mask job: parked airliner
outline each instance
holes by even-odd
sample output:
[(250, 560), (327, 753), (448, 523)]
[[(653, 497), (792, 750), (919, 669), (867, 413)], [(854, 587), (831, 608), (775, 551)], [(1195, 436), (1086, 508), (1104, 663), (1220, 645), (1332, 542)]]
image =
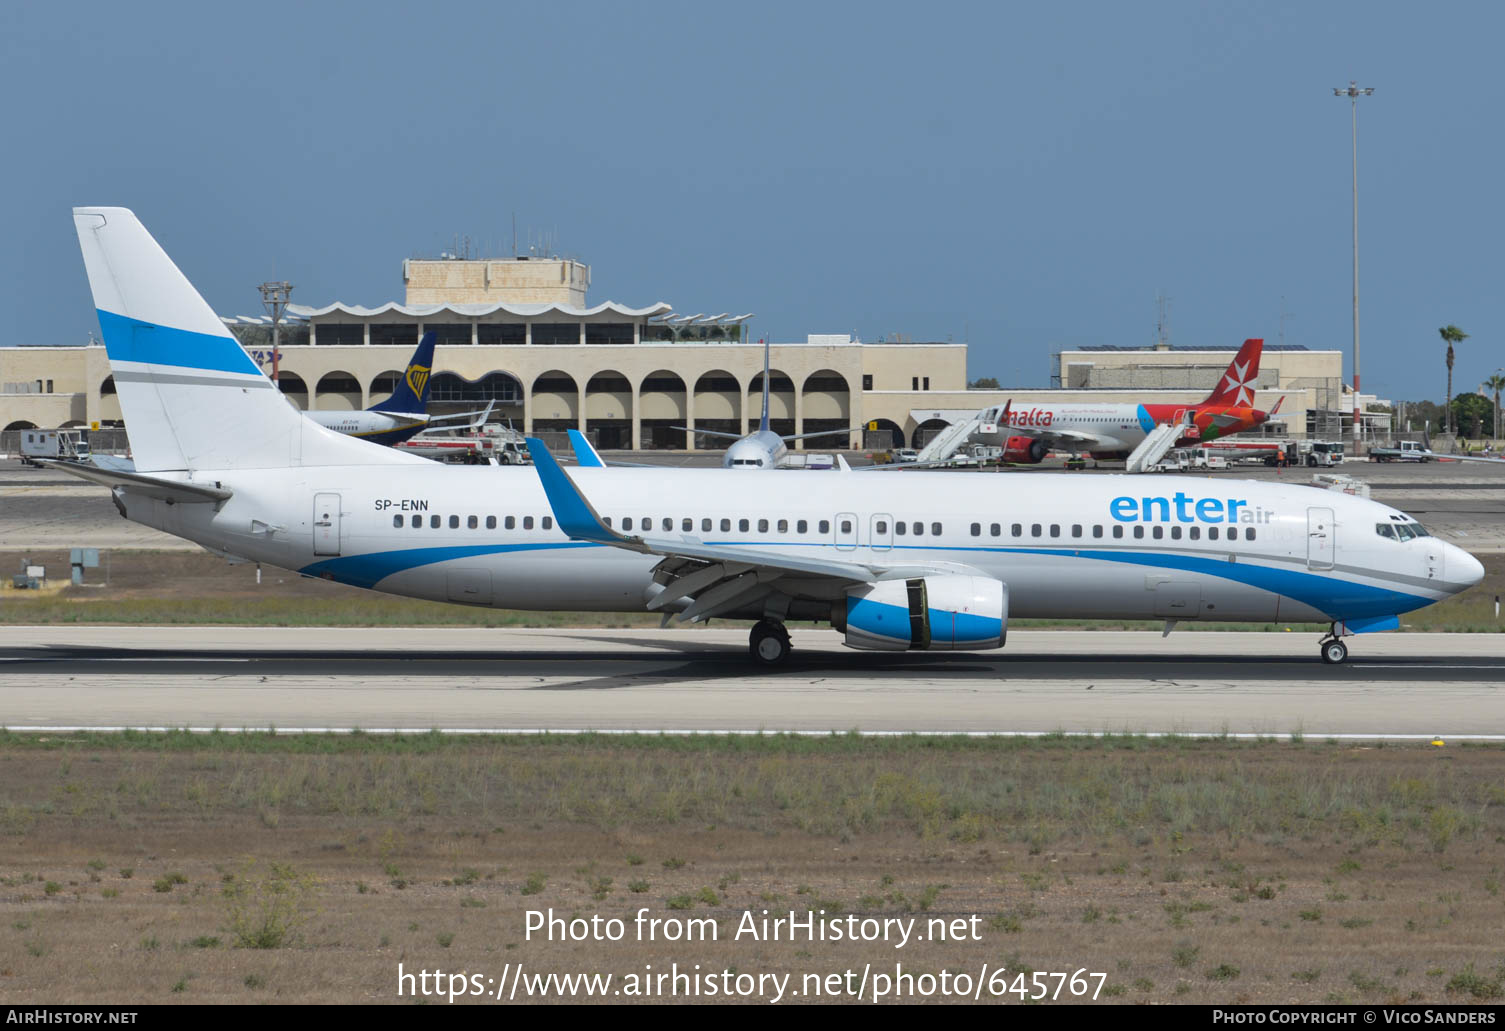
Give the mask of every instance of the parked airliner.
[(55, 463), (109, 488), (122, 515), (220, 552), (386, 593), (501, 608), (658, 612), (681, 621), (717, 618), (750, 621), (753, 660), (776, 665), (790, 654), (786, 620), (828, 621), (854, 649), (995, 649), (1005, 642), (1009, 617), (1193, 620), (1321, 621), (1332, 626), (1320, 645), (1324, 662), (1344, 661), (1346, 635), (1397, 627), (1398, 615), (1458, 593), (1482, 579), (1481, 563), (1387, 505), (1305, 487), (1226, 480), (1042, 474), (1027, 481), (920, 471), (903, 476), (750, 476), (719, 469), (563, 468), (533, 439), (534, 467), (454, 467), (428, 462), (329, 431), (293, 411), (130, 210), (75, 208), (74, 219), (137, 465), (135, 473)]
[(758, 430), (743, 435), (700, 429), (690, 431), (685, 427), (675, 427), (695, 434), (729, 439), (733, 441), (727, 448), (722, 459), (723, 468), (748, 470), (757, 469), (778, 469), (788, 456), (787, 444), (797, 440), (825, 436), (850, 435), (850, 428), (819, 431), (794, 435), (779, 435), (770, 429), (770, 344), (765, 340), (765, 358), (762, 382), (762, 407)]
[(483, 419), (491, 411), (432, 415), (427, 412), (431, 391), (430, 381), (433, 363), (436, 334), (431, 330), (423, 335), (402, 376), (396, 384), (390, 397), (362, 411), (308, 410), (305, 415), (320, 425), (340, 433), (388, 446), (401, 443), (428, 429), (462, 420)]
[(981, 412), (981, 426), (969, 436), (972, 443), (1003, 447), (1006, 461), (1038, 464), (1053, 448), (1103, 459), (1124, 458), (1158, 425), (1187, 422), (1187, 432), (1176, 442), (1181, 445), (1202, 444), (1263, 425), (1272, 415), (1254, 407), (1253, 402), (1264, 340), (1246, 339), (1209, 396), (1201, 403), (1087, 404), (1030, 405), (1016, 408), (1010, 403)]

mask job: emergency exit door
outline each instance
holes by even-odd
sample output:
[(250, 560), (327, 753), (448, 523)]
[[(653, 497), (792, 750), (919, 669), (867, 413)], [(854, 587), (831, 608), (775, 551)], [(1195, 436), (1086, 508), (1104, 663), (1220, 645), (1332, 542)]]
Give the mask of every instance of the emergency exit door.
[(313, 519), (313, 550), (315, 555), (339, 555), (341, 534), (340, 495), (335, 493), (320, 493), (315, 495)]

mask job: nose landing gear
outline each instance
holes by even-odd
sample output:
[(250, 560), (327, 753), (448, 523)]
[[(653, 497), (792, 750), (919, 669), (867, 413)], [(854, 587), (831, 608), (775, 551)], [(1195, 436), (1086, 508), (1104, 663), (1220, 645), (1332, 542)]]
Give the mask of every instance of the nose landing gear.
[(783, 664), (788, 658), (791, 648), (790, 636), (783, 623), (772, 620), (761, 620), (751, 628), (749, 647), (751, 658), (760, 665), (768, 667), (775, 667)]
[(1331, 626), (1329, 633), (1320, 643), (1319, 648), (1321, 660), (1326, 664), (1334, 665), (1343, 663), (1348, 655), (1348, 648), (1342, 643), (1342, 638), (1349, 635), (1347, 628), (1342, 622), (1334, 622)]

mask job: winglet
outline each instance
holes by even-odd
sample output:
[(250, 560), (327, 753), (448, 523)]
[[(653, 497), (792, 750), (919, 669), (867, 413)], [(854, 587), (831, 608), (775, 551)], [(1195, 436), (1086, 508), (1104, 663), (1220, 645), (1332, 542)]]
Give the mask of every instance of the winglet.
[(1274, 417), (1279, 411), (1282, 404), (1285, 399), (1285, 395), (1282, 395), (1277, 401), (1273, 408), (1269, 412), (1269, 417)]
[(641, 538), (624, 536), (609, 528), (540, 439), (528, 436), (526, 443), (555, 519), (560, 529), (573, 539), (588, 541), (645, 551)]
[(605, 463), (586, 437), (578, 429), (570, 428), (567, 432), (578, 463), (582, 467), (605, 467)]

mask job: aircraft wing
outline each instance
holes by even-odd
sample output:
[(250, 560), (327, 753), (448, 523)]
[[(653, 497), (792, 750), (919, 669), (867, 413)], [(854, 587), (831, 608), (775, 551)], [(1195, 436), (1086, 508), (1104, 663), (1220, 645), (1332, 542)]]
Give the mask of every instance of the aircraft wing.
[(38, 460), (38, 464), (57, 469), (86, 480), (111, 488), (122, 488), (136, 494), (176, 503), (218, 503), (230, 498), (233, 492), (219, 484), (197, 483), (173, 480), (135, 472), (102, 468), (97, 465), (53, 460)]
[(781, 439), (786, 442), (817, 437), (849, 434), (857, 431), (856, 429), (848, 427), (829, 430), (817, 431), (809, 432), (801, 434), (781, 435)]
[(732, 440), (739, 440), (746, 434), (741, 434), (703, 429), (697, 428), (691, 431), (688, 427), (678, 426), (674, 426), (669, 428), (699, 435), (722, 438)]
[(676, 601), (693, 597), (692, 603), (679, 615), (680, 620), (704, 620), (741, 605), (758, 592), (767, 593), (766, 585), (785, 577), (812, 578), (855, 584), (959, 572), (983, 575), (975, 569), (954, 563), (880, 563), (786, 555), (779, 552), (706, 543), (691, 535), (628, 535), (608, 527), (585, 496), (540, 440), (528, 437), (527, 443), (557, 524), (569, 537), (665, 558), (658, 568), (671, 578), (664, 591), (649, 603), (650, 609), (661, 609)]
[(1099, 448), (1105, 449), (1125, 447), (1123, 442), (1118, 439), (1096, 434), (1046, 427), (1029, 427), (1007, 426), (1007, 436), (1024, 436), (1040, 440), (1050, 447), (1076, 448), (1080, 449)]

